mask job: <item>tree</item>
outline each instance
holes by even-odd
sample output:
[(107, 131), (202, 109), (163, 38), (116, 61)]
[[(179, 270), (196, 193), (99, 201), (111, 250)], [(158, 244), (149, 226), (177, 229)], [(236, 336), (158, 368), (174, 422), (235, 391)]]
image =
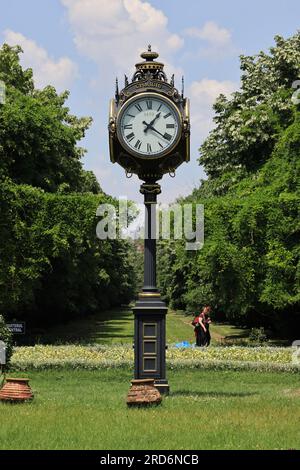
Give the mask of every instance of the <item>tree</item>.
[[(22, 50), (19, 46), (11, 47), (4, 44), (0, 50), (0, 78), (6, 85), (6, 102), (0, 106), (0, 174), (7, 176), (18, 184), (27, 184), (44, 189), (48, 192), (56, 192), (62, 184), (71, 191), (81, 191), (83, 186), (87, 185), (87, 178), (83, 172), (80, 160), (84, 153), (84, 149), (77, 147), (77, 142), (83, 138), (92, 120), (88, 117), (78, 118), (70, 113), (65, 103), (70, 93), (66, 91), (58, 95), (53, 87), (48, 86), (41, 90), (34, 89), (31, 69), (23, 70), (19, 63), (19, 56)], [(99, 190), (95, 185), (94, 179), (93, 190)]]
[(3, 44), (0, 50), (0, 80), (4, 82), (7, 87), (12, 87), (20, 92), (25, 95), (29, 95), (33, 93), (34, 88), (33, 75), (32, 69), (28, 69), (24, 70), (20, 64), (19, 56), (23, 52), (21, 46), (16, 46), (12, 47), (7, 44)]
[(82, 170), (81, 175), (81, 179), (80, 188), (81, 192), (90, 192), (94, 194), (98, 194), (102, 192), (102, 190), (98, 181), (94, 173), (91, 171)]
[(20, 48), (3, 45), (0, 51), (0, 79), (5, 82), (7, 89), (6, 102), (0, 106), (0, 311), (7, 318), (19, 317), (33, 324), (43, 324), (57, 322), (129, 302), (136, 292), (136, 271), (132, 245), (124, 240), (99, 240), (96, 236), (96, 209), (100, 203), (116, 204), (116, 200), (104, 194), (93, 172), (84, 170), (80, 161), (85, 151), (76, 145), (83, 136), (91, 123), (91, 118), (86, 117), (78, 118), (70, 113), (66, 103), (69, 93), (58, 94), (53, 87), (48, 86), (41, 90), (34, 89), (32, 69), (23, 70), (19, 62)]
[[(241, 57), (242, 81), (241, 90), (235, 93), (230, 101), (221, 96), (215, 104), (217, 126), (210, 134), (200, 149), (200, 161), (209, 177), (185, 201), (205, 205), (205, 242), (202, 250), (194, 254), (183, 251), (181, 242), (171, 243), (173, 256), (168, 259), (164, 253), (159, 260), (165, 263), (161, 285), (172, 306), (181, 305), (189, 311), (209, 303), (214, 307), (215, 315), (220, 319), (244, 325), (271, 327), (281, 333), (293, 333), (300, 325), (300, 249), (299, 245), (300, 171), (300, 108), (290, 100), (293, 92), (291, 85), (300, 74), (300, 32), (288, 40), (275, 37), (276, 43), (269, 56), (262, 52), (254, 57)], [(174, 289), (169, 279), (180, 279), (180, 283)]]
[(217, 100), (214, 106), (216, 127), (212, 130), (201, 148), (199, 161), (204, 167), (210, 181), (203, 184), (203, 191), (208, 185), (212, 194), (223, 194), (238, 181), (244, 177), (256, 171), (269, 159), (280, 134), (286, 128), (293, 122), (293, 107), (291, 99), (294, 90), (292, 86), (293, 82), (299, 78), (300, 68), (300, 32), (285, 41), (280, 35), (275, 37), (275, 47), (270, 48), (270, 55), (262, 52), (255, 56), (241, 56), (241, 88), (229, 99), (222, 95)]

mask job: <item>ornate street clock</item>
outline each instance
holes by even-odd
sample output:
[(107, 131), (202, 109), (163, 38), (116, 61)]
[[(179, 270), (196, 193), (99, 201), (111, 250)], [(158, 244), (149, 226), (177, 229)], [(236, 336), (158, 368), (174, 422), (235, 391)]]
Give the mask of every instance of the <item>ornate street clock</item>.
[(128, 175), (135, 173), (144, 181), (157, 181), (166, 173), (174, 174), (177, 167), (184, 161), (188, 162), (190, 157), (189, 144), (190, 129), (189, 118), (189, 100), (183, 97), (174, 86), (174, 75), (168, 83), (163, 64), (154, 60), (159, 56), (156, 52), (152, 52), (150, 45), (147, 52), (140, 55), (146, 60), (136, 65), (136, 71), (130, 84), (125, 75), (125, 87), (120, 93), (117, 84), (115, 98), (110, 101), (109, 129), (110, 155), (112, 163), (117, 162), (123, 167)]
[(110, 161), (119, 163), (125, 170), (127, 177), (135, 174), (144, 182), (139, 189), (144, 196), (145, 210), (144, 271), (144, 286), (133, 310), (135, 318), (135, 336), (134, 340), (135, 362), (135, 380), (154, 378), (156, 387), (166, 394), (170, 390), (166, 376), (165, 357), (166, 328), (165, 323), (167, 307), (160, 297), (156, 284), (156, 241), (153, 235), (155, 231), (155, 215), (151, 209), (155, 208), (157, 196), (162, 190), (157, 182), (167, 173), (174, 177), (176, 168), (184, 162), (188, 162), (190, 157), (189, 143), (190, 139), (189, 100), (183, 95), (183, 78), (181, 95), (174, 85), (174, 74), (169, 82), (164, 71), (164, 64), (156, 61), (158, 54), (148, 47), (148, 51), (141, 54), (144, 61), (136, 64), (136, 70), (130, 83), (125, 75), (125, 86), (119, 93), (118, 80), (116, 84), (115, 98), (110, 101), (109, 124)]
[(120, 112), (117, 121), (117, 132), (118, 138), (123, 148), (137, 157), (152, 158), (161, 157), (169, 153), (175, 148), (179, 141), (182, 133), (181, 116), (178, 110), (170, 100), (153, 93), (146, 92), (127, 101)]

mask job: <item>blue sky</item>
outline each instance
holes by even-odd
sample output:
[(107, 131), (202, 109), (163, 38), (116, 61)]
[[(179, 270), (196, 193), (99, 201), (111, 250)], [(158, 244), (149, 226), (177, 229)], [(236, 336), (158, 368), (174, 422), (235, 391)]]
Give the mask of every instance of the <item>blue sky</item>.
[(131, 74), (135, 62), (139, 61), (139, 55), (150, 42), (166, 64), (168, 74), (175, 73), (175, 82), (180, 88), (181, 74), (185, 75), (185, 93), (190, 97), (192, 114), (191, 162), (180, 167), (174, 180), (165, 175), (162, 183), (163, 193), (159, 199), (163, 202), (171, 202), (176, 196), (189, 194), (205, 175), (198, 163), (198, 148), (212, 127), (212, 103), (220, 92), (228, 95), (239, 87), (239, 54), (254, 54), (273, 45), (273, 37), (277, 34), (287, 37), (299, 30), (300, 0), (269, 0), (246, 2), (235, 0), (185, 0), (152, 0), (148, 2), (137, 0), (1, 0), (0, 13), (0, 43), (21, 44), (24, 50), (22, 61), (25, 66), (33, 66), (37, 86), (42, 87), (49, 83), (55, 85), (58, 91), (69, 89), (71, 94), (68, 104), (73, 113), (79, 115), (90, 115), (95, 119), (82, 144), (88, 151), (84, 159), (84, 167), (95, 172), (104, 190), (115, 196), (122, 195), (140, 201), (137, 178), (126, 179), (123, 170), (109, 161), (107, 128), (108, 103), (114, 92), (114, 77), (118, 75), (122, 84), (124, 73)]

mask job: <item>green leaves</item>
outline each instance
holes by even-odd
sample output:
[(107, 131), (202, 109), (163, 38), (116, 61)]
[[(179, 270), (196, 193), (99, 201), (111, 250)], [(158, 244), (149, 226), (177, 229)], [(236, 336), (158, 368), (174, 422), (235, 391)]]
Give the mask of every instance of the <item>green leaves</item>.
[(267, 54), (262, 52), (253, 57), (241, 57), (241, 88), (230, 101), (221, 95), (214, 105), (216, 126), (200, 149), (200, 160), (208, 176), (186, 201), (205, 204), (205, 241), (203, 249), (193, 256), (181, 250), (181, 243), (172, 244), (174, 256), (161, 255), (162, 273), (160, 284), (171, 305), (190, 310), (199, 309), (207, 303), (213, 305), (215, 318), (241, 324), (270, 327), (276, 330), (281, 336), (286, 333), (294, 334), (300, 327), (300, 254), (299, 240), (300, 222), (300, 111), (292, 102), (292, 84), (300, 75), (300, 33), (286, 40), (276, 36), (276, 46)]
[(19, 56), (22, 48), (3, 45), (0, 51), (0, 78), (6, 85), (6, 103), (0, 106), (0, 172), (6, 175), (18, 184), (27, 184), (44, 189), (48, 192), (56, 192), (62, 184), (68, 185), (70, 191), (83, 191), (88, 185), (88, 191), (99, 192), (100, 188), (97, 182), (91, 180), (89, 185), (84, 177), (80, 160), (86, 151), (77, 146), (77, 142), (83, 138), (92, 121), (91, 117), (77, 117), (70, 114), (65, 102), (69, 95), (67, 91), (58, 95), (54, 87), (48, 86), (41, 90), (34, 90), (31, 70), (24, 71), (19, 63)]
[[(270, 54), (261, 52), (255, 56), (241, 56), (241, 89), (234, 94), (232, 99), (228, 100), (222, 96), (218, 98), (214, 106), (216, 114), (214, 119), (217, 124), (201, 147), (199, 161), (204, 167), (207, 174), (210, 178), (218, 180), (224, 177), (230, 167), (232, 172), (243, 170), (252, 172), (260, 168), (270, 157), (280, 133), (293, 122), (292, 83), (299, 78), (300, 70), (300, 33), (298, 33), (286, 40), (278, 36), (275, 38), (277, 46), (270, 49)], [(223, 188), (223, 195), (228, 189), (230, 184)]]
[(0, 311), (8, 317), (17, 315), (32, 323), (50, 323), (131, 301), (136, 287), (136, 269), (134, 265), (133, 247), (127, 241), (109, 240), (99, 241), (96, 236), (96, 208), (101, 202), (116, 203), (111, 197), (104, 195), (93, 172), (83, 170), (80, 159), (86, 152), (76, 144), (84, 136), (92, 121), (91, 117), (78, 117), (71, 114), (66, 104), (70, 92), (59, 93), (50, 85), (41, 90), (34, 89), (32, 70), (22, 70), (19, 59), (22, 48), (3, 45), (0, 49), (0, 79), (7, 85), (6, 101), (0, 108)]
[(46, 193), (39, 189), (23, 185), (16, 185), (4, 179), (0, 185), (0, 260), (0, 310), (7, 316), (19, 315), (31, 322), (41, 323), (59, 321), (76, 315), (88, 313), (122, 303), (128, 303), (134, 295), (136, 278), (131, 244), (123, 240), (98, 240), (96, 236), (96, 208), (101, 203), (108, 202), (113, 203), (112, 199), (104, 195), (82, 194), (59, 195)]

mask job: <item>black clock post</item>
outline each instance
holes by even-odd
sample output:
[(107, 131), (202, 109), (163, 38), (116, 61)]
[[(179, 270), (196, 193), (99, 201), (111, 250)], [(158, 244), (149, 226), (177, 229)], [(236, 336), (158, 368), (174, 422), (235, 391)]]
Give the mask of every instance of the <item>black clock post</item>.
[(131, 83), (125, 75), (125, 88), (119, 92), (118, 82), (116, 82), (115, 98), (110, 101), (109, 129), (110, 158), (113, 163), (117, 162), (125, 169), (126, 175), (137, 174), (142, 183), (139, 190), (144, 196), (145, 214), (144, 261), (144, 285), (133, 310), (134, 316), (134, 348), (135, 380), (154, 379), (155, 387), (162, 393), (169, 393), (169, 386), (166, 376), (166, 322), (167, 306), (162, 300), (156, 285), (156, 213), (157, 195), (162, 192), (158, 181), (167, 173), (174, 175), (176, 168), (185, 161), (189, 162), (189, 141), (190, 135), (189, 112), (189, 100), (183, 96), (183, 85), (181, 95), (174, 85), (174, 75), (168, 82), (164, 69), (164, 64), (156, 61), (158, 54), (149, 48), (141, 56), (144, 61), (137, 64)]
[(156, 285), (156, 210), (157, 196), (162, 191), (159, 184), (148, 181), (140, 186), (140, 192), (144, 195), (145, 213), (144, 261), (144, 285), (133, 310), (135, 318), (134, 337), (135, 363), (135, 379), (155, 378), (155, 387), (162, 393), (169, 393), (169, 387), (166, 375), (166, 320), (167, 308), (164, 302), (162, 301)]

